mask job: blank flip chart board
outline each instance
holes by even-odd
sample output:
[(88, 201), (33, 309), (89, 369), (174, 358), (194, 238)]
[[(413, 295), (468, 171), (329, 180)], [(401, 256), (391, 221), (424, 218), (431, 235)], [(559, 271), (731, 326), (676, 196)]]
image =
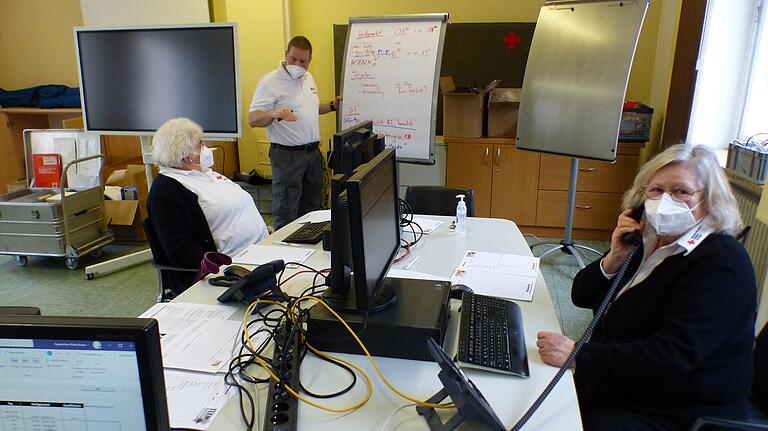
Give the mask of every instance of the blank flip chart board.
[(342, 94), (343, 98), (339, 128), (345, 129), (368, 120), (373, 120), (375, 132), (384, 136), (387, 147), (396, 148), (398, 160), (417, 163), (434, 163), (434, 147), (438, 82), (447, 14), (427, 14), (406, 16), (350, 18), (342, 74)]
[(556, 2), (548, 2), (541, 8), (526, 66), (520, 108), (518, 116), (517, 148), (583, 158), (613, 162), (616, 158), (616, 148), (623, 103), (633, 57), (649, 0), (623, 1), (594, 1)]

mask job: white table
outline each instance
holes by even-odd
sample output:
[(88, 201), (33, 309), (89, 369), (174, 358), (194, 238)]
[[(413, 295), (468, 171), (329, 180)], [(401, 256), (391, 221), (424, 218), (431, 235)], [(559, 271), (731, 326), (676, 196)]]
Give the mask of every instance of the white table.
[[(556, 368), (544, 364), (537, 354), (536, 333), (542, 330), (561, 332), (557, 317), (543, 277), (540, 273), (532, 302), (517, 302), (521, 305), (531, 377), (526, 379), (469, 369), (464, 372), (477, 385), (507, 428), (511, 427), (537, 397), (556, 372)], [(421, 256), (409, 270), (449, 277), (458, 265), (466, 250), (511, 253), (531, 256), (531, 252), (517, 226), (509, 220), (469, 218), (466, 235), (458, 234), (448, 229), (451, 217), (428, 216), (446, 221), (434, 232), (426, 236), (412, 249), (411, 256)], [(396, 408), (411, 403), (390, 391), (378, 377), (366, 356), (339, 354), (362, 368), (373, 380), (373, 395), (366, 405), (352, 413), (336, 414), (323, 411), (300, 402), (299, 429), (346, 431), (377, 430)], [(572, 374), (567, 373), (523, 429), (528, 430), (581, 430), (581, 422)], [(439, 369), (436, 363), (388, 358), (375, 358), (381, 370), (395, 387), (409, 395), (425, 400), (443, 388), (437, 377)], [(308, 355), (301, 367), (302, 383), (316, 392), (332, 392), (346, 385), (350, 378), (343, 370)], [(198, 283), (179, 296), (175, 301), (212, 304), (224, 288), (210, 286), (204, 281)], [(236, 395), (230, 401), (211, 426), (210, 430), (228, 430), (243, 429)], [(388, 430), (428, 430), (426, 422), (412, 407), (398, 413), (389, 423)], [(350, 406), (361, 400), (365, 392), (365, 383), (359, 378), (356, 387), (343, 396), (328, 400), (319, 400), (320, 404), (335, 407)], [(458, 301), (452, 300), (452, 311), (445, 345), (449, 356), (455, 352)], [(311, 284), (312, 274), (301, 274), (284, 285), (285, 292), (295, 295)], [(329, 268), (330, 256), (318, 243), (315, 254), (304, 263), (316, 269)], [(257, 430), (262, 427), (267, 385), (259, 385)], [(280, 240), (299, 227), (294, 222), (264, 240), (265, 244)], [(402, 269), (411, 261), (410, 257), (392, 267)], [(243, 307), (231, 319), (242, 319)], [(296, 270), (288, 270), (284, 277)]]

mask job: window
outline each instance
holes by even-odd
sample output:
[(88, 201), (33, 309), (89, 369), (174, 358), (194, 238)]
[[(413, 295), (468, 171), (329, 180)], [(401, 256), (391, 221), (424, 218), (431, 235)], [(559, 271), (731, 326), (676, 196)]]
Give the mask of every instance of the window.
[[(756, 40), (754, 52), (751, 61), (751, 66), (745, 100), (738, 137), (742, 139), (747, 139), (760, 133), (768, 133), (768, 115), (766, 115), (766, 104), (768, 100), (768, 1), (763, 0), (757, 11)], [(759, 135), (759, 141), (767, 140), (768, 136)]]
[(695, 145), (706, 145), (716, 150), (725, 150), (729, 142), (735, 139), (744, 140), (758, 133), (768, 132), (768, 117), (763, 106), (768, 97), (768, 29), (766, 7), (768, 0), (709, 0), (697, 68), (697, 77), (687, 141)]

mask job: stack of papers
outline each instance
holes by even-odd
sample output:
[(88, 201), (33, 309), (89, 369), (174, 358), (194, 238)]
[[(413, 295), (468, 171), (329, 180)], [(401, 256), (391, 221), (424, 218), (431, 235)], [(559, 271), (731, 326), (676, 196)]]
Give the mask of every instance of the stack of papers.
[(315, 249), (310, 249), (298, 247), (276, 246), (267, 246), (254, 244), (250, 246), (245, 250), (232, 258), (233, 264), (260, 265), (276, 260), (281, 259), (287, 262), (303, 263), (314, 253)]
[[(160, 303), (155, 305), (140, 316), (158, 320), (161, 337), (161, 346), (165, 372), (166, 388), (171, 427), (178, 428), (206, 430), (227, 401), (237, 391), (224, 384), (224, 373), (239, 347), (240, 320), (228, 320), (236, 310), (237, 306), (184, 303)], [(254, 343), (261, 343), (261, 339), (254, 337)]]
[(533, 257), (508, 254), (472, 251), (467, 251), (462, 261), (451, 277), (452, 284), (463, 284), (472, 289), (474, 293), (517, 300), (531, 301), (532, 299), (539, 270), (539, 258)]
[(331, 210), (317, 210), (319, 211), (314, 211), (306, 214), (299, 219), (296, 223), (317, 223), (322, 222), (331, 221)]

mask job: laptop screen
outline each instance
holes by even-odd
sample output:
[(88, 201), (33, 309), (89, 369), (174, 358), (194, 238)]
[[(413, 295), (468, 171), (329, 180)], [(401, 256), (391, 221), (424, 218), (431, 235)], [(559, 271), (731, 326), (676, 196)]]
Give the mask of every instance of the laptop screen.
[(145, 430), (144, 411), (135, 342), (129, 341), (118, 341), (0, 338), (0, 422), (7, 429), (76, 430)]

